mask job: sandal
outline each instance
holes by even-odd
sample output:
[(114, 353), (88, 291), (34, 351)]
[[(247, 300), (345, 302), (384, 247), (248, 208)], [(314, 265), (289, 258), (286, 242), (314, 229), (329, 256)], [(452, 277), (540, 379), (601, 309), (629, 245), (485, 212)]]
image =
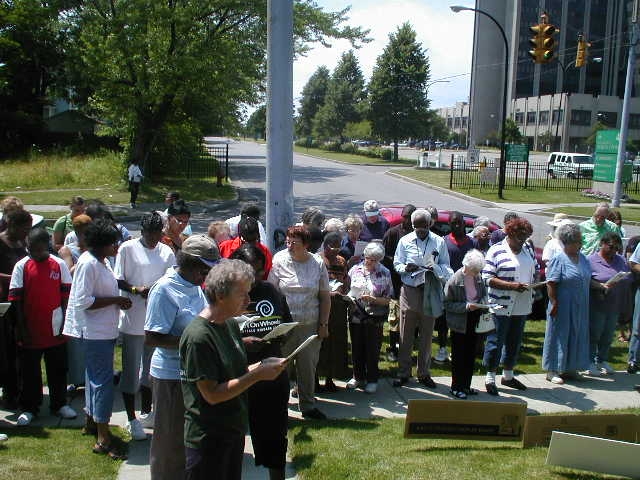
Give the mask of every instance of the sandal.
[(93, 453), (106, 455), (110, 458), (114, 460), (127, 460), (127, 455), (120, 452), (111, 444), (105, 444), (97, 441), (92, 450)]
[(467, 398), (467, 394), (464, 391), (460, 390), (455, 390), (451, 389), (450, 392), (451, 395), (458, 399), (465, 399)]

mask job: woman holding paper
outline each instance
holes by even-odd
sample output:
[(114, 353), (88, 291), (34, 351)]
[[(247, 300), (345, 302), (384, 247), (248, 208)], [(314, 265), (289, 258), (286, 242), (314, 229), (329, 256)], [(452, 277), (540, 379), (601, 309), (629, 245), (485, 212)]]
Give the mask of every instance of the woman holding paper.
[(607, 232), (601, 237), (599, 250), (587, 257), (591, 266), (592, 276), (590, 299), (589, 334), (590, 346), (589, 357), (591, 361), (588, 373), (591, 375), (612, 374), (616, 371), (608, 364), (608, 356), (611, 343), (615, 334), (616, 326), (622, 312), (625, 308), (631, 288), (631, 275), (626, 275), (626, 278), (618, 274), (630, 271), (624, 257), (617, 253), (622, 247), (622, 240), (616, 232)]
[(349, 274), (353, 291), (360, 295), (355, 300), (349, 316), (349, 326), (352, 344), (353, 377), (347, 384), (347, 388), (352, 389), (363, 387), (366, 393), (372, 394), (376, 392), (379, 375), (378, 364), (383, 334), (383, 325), (388, 316), (389, 303), (394, 294), (390, 271), (380, 263), (385, 255), (385, 250), (381, 243), (373, 242), (366, 246), (363, 253), (364, 260), (349, 270)]
[[(299, 323), (283, 347), (285, 353), (291, 352), (308, 338), (316, 334), (322, 339), (328, 337), (328, 322), (331, 305), (330, 290), (327, 270), (321, 257), (306, 250), (311, 237), (305, 226), (295, 226), (288, 229), (286, 235), (286, 249), (275, 254), (268, 281), (277, 287), (286, 297), (293, 320)], [(296, 356), (295, 365), (298, 390), (299, 408), (304, 418), (317, 419), (326, 419), (325, 415), (315, 407), (315, 377), (321, 342), (315, 341)]]
[(550, 260), (546, 273), (549, 302), (547, 310), (547, 321), (543, 349), (542, 368), (547, 371), (547, 380), (555, 384), (563, 384), (566, 378), (576, 378), (579, 370), (585, 370), (589, 364), (589, 288), (592, 281), (589, 261), (580, 251), (582, 244), (582, 236), (579, 227), (573, 223), (558, 227), (557, 236), (563, 246), (563, 251)]
[[(282, 294), (271, 284), (263, 280), (266, 259), (263, 253), (257, 246), (245, 243), (231, 255), (231, 259), (238, 259), (250, 265), (255, 273), (255, 278), (249, 294), (250, 300), (245, 315), (252, 320), (241, 328), (249, 364), (261, 361), (269, 357), (281, 357), (281, 345), (286, 336), (279, 336), (267, 341), (259, 341), (266, 335), (272, 335), (280, 325), (294, 325), (286, 300)], [(283, 371), (274, 381), (256, 383), (248, 389), (249, 411), (249, 424), (256, 465), (262, 465), (269, 469), (270, 479), (284, 478), (287, 446), (289, 382), (287, 372)]]
[(286, 360), (281, 358), (267, 358), (257, 363), (249, 364), (236, 317), (244, 312), (250, 301), (249, 293), (256, 276), (252, 267), (239, 260), (232, 259), (221, 261), (213, 266), (205, 281), (205, 291), (208, 304), (185, 328), (180, 339), (179, 348), (181, 383), (185, 409), (184, 424), (184, 439), (186, 463), (186, 478), (196, 480), (214, 478), (241, 480), (245, 437), (249, 422), (246, 390), (257, 382), (274, 380), (282, 374), (286, 366)]
[(481, 277), (481, 273), (486, 264), (483, 254), (478, 250), (474, 249), (467, 252), (462, 260), (462, 267), (446, 282), (444, 303), (447, 324), (451, 331), (452, 363), (452, 382), (450, 392), (455, 398), (466, 399), (468, 395), (474, 395), (478, 393), (471, 385), (475, 361), (476, 327), (483, 312), (481, 305), (487, 303), (487, 289)]

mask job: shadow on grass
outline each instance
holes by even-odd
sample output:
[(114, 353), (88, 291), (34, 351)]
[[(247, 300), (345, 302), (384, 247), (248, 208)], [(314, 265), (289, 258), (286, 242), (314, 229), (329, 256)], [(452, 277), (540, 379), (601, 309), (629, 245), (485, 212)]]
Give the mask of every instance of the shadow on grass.
[(307, 442), (313, 440), (308, 433), (309, 430), (316, 430), (331, 429), (336, 430), (347, 429), (355, 431), (364, 430), (372, 430), (380, 427), (379, 421), (369, 420), (357, 420), (348, 419), (332, 420), (308, 420), (290, 419), (289, 424), (289, 430), (300, 427), (300, 431), (295, 434), (293, 440), (295, 443), (300, 442)]
[(482, 444), (478, 442), (476, 445), (468, 445), (470, 444), (448, 446), (444, 445), (440, 445), (418, 448), (408, 449), (409, 451), (416, 452), (425, 452), (423, 453), (439, 452), (443, 453), (448, 452), (456, 452), (479, 451), (511, 451), (515, 449), (521, 450), (522, 448), (520, 442), (515, 441), (514, 443), (500, 446), (496, 446), (495, 444)]
[(5, 433), (9, 432), (8, 435), (14, 438), (20, 437), (31, 438), (46, 439), (51, 436), (47, 430), (53, 429), (57, 427), (47, 427), (47, 429), (42, 426), (28, 426), (26, 427), (18, 427), (4, 430)]

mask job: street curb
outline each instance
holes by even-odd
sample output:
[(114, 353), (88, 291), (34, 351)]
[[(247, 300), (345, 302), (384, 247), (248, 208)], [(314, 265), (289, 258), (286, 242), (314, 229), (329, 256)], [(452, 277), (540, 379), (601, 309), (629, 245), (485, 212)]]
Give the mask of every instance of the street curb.
[(451, 195), (468, 201), (477, 203), (482, 206), (493, 208), (501, 208), (498, 204), (467, 195), (456, 191), (451, 190), (407, 177), (395, 173), (390, 171), (386, 171), (385, 174), (411, 183), (433, 189), (437, 191)]
[[(293, 152), (293, 153), (311, 158), (327, 161), (344, 165), (363, 166), (384, 167), (386, 164), (376, 163), (351, 163), (319, 156), (308, 154), (307, 153)], [(414, 168), (414, 165), (394, 165), (393, 168)], [(405, 160), (410, 160), (409, 158)]]

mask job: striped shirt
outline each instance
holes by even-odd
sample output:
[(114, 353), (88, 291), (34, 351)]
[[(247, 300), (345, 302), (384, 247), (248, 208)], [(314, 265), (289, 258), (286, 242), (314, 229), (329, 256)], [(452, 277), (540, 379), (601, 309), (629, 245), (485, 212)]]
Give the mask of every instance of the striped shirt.
[(505, 308), (492, 311), (499, 316), (526, 315), (530, 313), (533, 299), (531, 288), (521, 292), (513, 290), (504, 290), (489, 286), (489, 281), (493, 278), (509, 282), (532, 283), (535, 274), (538, 267), (531, 249), (526, 243), (518, 254), (513, 254), (506, 239), (489, 248), (486, 255), (486, 266), (481, 274), (488, 288), (489, 301), (503, 306)]

